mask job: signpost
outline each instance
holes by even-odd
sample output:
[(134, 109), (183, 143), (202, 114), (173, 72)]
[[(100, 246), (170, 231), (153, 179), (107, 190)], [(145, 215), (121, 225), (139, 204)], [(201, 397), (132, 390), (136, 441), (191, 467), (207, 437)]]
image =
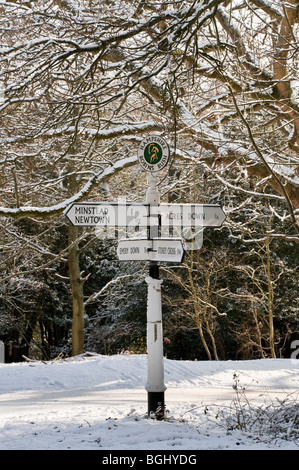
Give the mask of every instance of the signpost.
[(223, 223), (226, 217), (220, 205), (214, 204), (171, 204), (161, 203), (161, 204), (109, 202), (81, 202), (72, 204), (65, 210), (64, 214), (73, 225), (80, 226), (126, 227), (124, 226), (147, 227), (156, 225), (157, 221), (153, 218), (158, 217), (159, 226), (192, 227), (220, 227)]
[(155, 172), (160, 171), (167, 165), (169, 158), (169, 147), (167, 143), (163, 138), (155, 136), (149, 136), (141, 142), (138, 148), (137, 153), (138, 159), (140, 164), (146, 171), (151, 172)]
[(161, 203), (159, 208), (161, 219), (161, 225), (188, 227), (220, 227), (223, 223), (225, 219), (225, 214), (220, 206), (216, 204), (165, 204)]
[(99, 226), (106, 227), (141, 226), (146, 227), (149, 210), (149, 205), (140, 203), (104, 202), (81, 202), (72, 204), (65, 210), (64, 214), (73, 225), (78, 226)]
[(182, 262), (185, 252), (185, 251), (182, 239), (168, 238), (145, 239), (139, 238), (134, 239), (126, 239), (120, 240), (118, 244), (117, 253), (119, 260), (128, 261), (126, 260), (139, 261), (144, 260), (144, 261), (167, 262), (174, 262), (178, 263)]
[(74, 226), (115, 227), (147, 228), (147, 238), (128, 238), (119, 240), (117, 251), (118, 258), (122, 261), (149, 261), (149, 276), (145, 279), (148, 286), (147, 317), (147, 347), (148, 369), (147, 382), (145, 387), (148, 393), (148, 415), (161, 420), (164, 416), (164, 393), (166, 389), (164, 382), (163, 343), (161, 285), (163, 281), (159, 279), (159, 267), (158, 262), (169, 262), (182, 263), (185, 252), (184, 244), (181, 238), (163, 238), (159, 236), (161, 227), (220, 227), (226, 218), (221, 206), (214, 204), (170, 204), (160, 203), (160, 197), (157, 187), (159, 180), (156, 173), (165, 168), (168, 162), (170, 153), (167, 142), (159, 136), (149, 136), (140, 143), (137, 152), (139, 162), (143, 169), (147, 171), (149, 186), (146, 193), (146, 199), (145, 203), (87, 202), (73, 203), (65, 210), (64, 215)]

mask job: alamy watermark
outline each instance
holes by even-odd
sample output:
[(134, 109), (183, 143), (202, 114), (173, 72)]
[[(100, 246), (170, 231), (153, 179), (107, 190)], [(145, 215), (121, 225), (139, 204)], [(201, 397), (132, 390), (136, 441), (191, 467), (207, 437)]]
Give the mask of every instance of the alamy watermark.
[(291, 355), (291, 359), (295, 362), (296, 360), (296, 365), (299, 358), (299, 339), (297, 340), (293, 340), (291, 344), (291, 349), (292, 351)]
[(121, 201), (117, 203), (110, 203), (98, 205), (92, 204), (85, 206), (76, 206), (72, 215), (73, 221), (76, 225), (94, 225), (96, 236), (100, 239), (148, 238), (168, 238), (179, 237), (183, 239), (186, 250), (197, 250), (201, 248), (203, 243), (203, 233), (205, 213), (198, 206), (195, 211), (191, 205), (167, 204), (159, 205), (137, 204)]

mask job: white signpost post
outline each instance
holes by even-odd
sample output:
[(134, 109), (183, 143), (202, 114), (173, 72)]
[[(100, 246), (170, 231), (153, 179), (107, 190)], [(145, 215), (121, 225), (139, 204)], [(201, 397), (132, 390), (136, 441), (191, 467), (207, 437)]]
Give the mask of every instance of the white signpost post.
[(220, 205), (210, 204), (170, 204), (160, 203), (160, 197), (157, 188), (159, 180), (156, 174), (167, 165), (169, 157), (169, 148), (167, 143), (163, 138), (155, 136), (149, 136), (140, 143), (137, 154), (140, 165), (148, 172), (149, 187), (146, 193), (146, 203), (87, 202), (73, 203), (63, 213), (74, 226), (117, 227), (147, 228), (147, 238), (128, 238), (119, 240), (117, 251), (118, 258), (122, 261), (149, 261), (149, 276), (145, 279), (148, 285), (147, 316), (147, 349), (148, 365), (147, 382), (145, 387), (148, 393), (148, 415), (161, 420), (164, 416), (165, 408), (164, 393), (166, 389), (164, 382), (163, 336), (162, 319), (161, 285), (163, 281), (159, 279), (159, 267), (158, 262), (167, 262), (182, 263), (185, 252), (183, 240), (179, 238), (164, 238), (159, 236), (161, 227), (179, 227), (183, 228), (202, 227), (220, 227), (225, 219), (225, 214)]

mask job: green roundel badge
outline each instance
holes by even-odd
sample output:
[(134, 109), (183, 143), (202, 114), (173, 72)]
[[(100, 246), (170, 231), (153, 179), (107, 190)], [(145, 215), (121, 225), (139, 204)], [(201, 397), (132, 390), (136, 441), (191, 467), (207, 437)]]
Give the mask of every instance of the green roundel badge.
[(168, 162), (169, 156), (169, 147), (167, 143), (163, 138), (155, 136), (149, 136), (141, 142), (138, 148), (138, 152), (137, 153), (139, 162), (143, 168), (147, 171), (152, 172), (156, 172), (161, 170), (165, 167)]

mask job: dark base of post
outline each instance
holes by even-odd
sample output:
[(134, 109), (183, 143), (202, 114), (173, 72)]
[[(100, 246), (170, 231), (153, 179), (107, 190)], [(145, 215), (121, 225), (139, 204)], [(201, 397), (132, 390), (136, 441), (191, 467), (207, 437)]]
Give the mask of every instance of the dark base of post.
[(165, 409), (164, 392), (148, 392), (148, 416), (154, 418), (158, 420), (162, 420), (164, 418), (165, 414)]

